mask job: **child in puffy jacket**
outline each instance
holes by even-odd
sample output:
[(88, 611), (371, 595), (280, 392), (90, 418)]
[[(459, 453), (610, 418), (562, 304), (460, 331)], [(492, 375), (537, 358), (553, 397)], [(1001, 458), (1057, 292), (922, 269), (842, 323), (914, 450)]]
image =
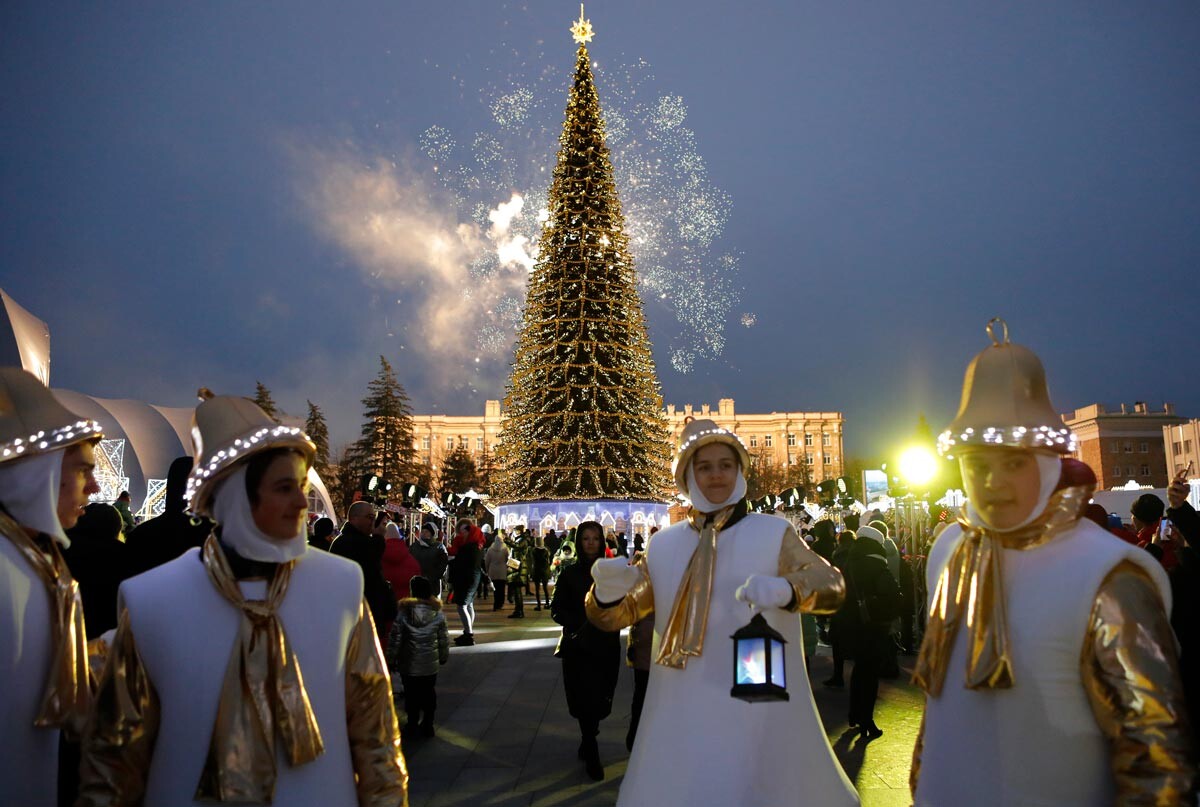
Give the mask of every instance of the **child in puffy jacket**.
[(404, 688), (404, 698), (407, 721), (404, 732), (410, 736), (419, 730), (424, 737), (434, 736), (433, 720), (436, 707), (436, 683), (439, 667), (448, 661), (449, 653), (448, 629), (440, 600), (432, 595), (432, 584), (426, 577), (415, 576), (408, 582), (411, 596), (399, 602), (397, 615), (389, 637), (387, 652), (387, 659), (390, 669), (401, 676)]

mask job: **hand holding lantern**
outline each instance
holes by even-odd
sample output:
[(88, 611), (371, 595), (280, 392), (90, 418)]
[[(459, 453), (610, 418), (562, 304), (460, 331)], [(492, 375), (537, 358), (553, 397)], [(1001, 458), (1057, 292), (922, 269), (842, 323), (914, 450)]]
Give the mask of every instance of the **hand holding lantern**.
[(739, 601), (748, 603), (756, 612), (770, 608), (785, 608), (793, 599), (793, 590), (790, 582), (782, 577), (763, 575), (751, 575), (743, 585), (739, 587), (735, 593), (735, 598)]

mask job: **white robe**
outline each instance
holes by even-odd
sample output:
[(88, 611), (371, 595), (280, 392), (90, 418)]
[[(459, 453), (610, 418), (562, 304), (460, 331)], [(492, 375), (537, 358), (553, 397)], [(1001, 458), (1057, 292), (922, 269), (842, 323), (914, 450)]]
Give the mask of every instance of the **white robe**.
[(51, 602), (42, 580), (23, 555), (7, 538), (0, 536), (0, 805), (19, 805), (23, 807), (56, 807), (59, 729), (33, 726), (43, 698), (53, 649), (51, 639)]
[[(240, 613), (212, 586), (196, 548), (179, 558), (122, 584), (121, 592), (138, 652), (161, 703), (161, 724), (147, 778), (145, 807), (178, 807), (195, 804), (194, 795), (206, 760), (225, 671), (239, 629)], [(346, 723), (345, 658), (350, 638), (358, 621), (363, 587), (361, 572), (357, 564), (327, 553), (308, 551), (297, 561), (278, 614), (299, 662), (306, 689), (324, 741), (325, 752), (308, 764), (292, 767), (286, 760), (282, 741), (277, 741), (277, 777), (273, 804), (291, 807), (323, 807), (358, 804)], [(266, 581), (244, 581), (239, 584), (246, 599), (266, 599)]]
[[(859, 804), (856, 792), (834, 756), (815, 705), (806, 671), (799, 614), (773, 609), (763, 613), (769, 624), (786, 638), (786, 675), (790, 701), (748, 703), (730, 696), (733, 679), (733, 634), (753, 616), (747, 605), (735, 600), (735, 591), (752, 574), (777, 575), (781, 543), (788, 522), (775, 516), (751, 514), (719, 533), (711, 599), (702, 656), (690, 658), (684, 670), (653, 664), (635, 745), (617, 802), (622, 807), (668, 807), (675, 805), (718, 807), (835, 807)], [(676, 591), (699, 539), (696, 531), (684, 521), (657, 533), (648, 545), (647, 560), (655, 604), (654, 657), (658, 652), (661, 636), (674, 602)]]

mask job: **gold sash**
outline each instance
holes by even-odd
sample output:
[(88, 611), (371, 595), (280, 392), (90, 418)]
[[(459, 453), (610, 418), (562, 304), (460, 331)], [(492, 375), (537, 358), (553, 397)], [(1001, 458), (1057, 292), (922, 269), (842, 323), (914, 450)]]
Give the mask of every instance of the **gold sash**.
[(80, 735), (90, 707), (91, 695), (86, 634), (79, 585), (72, 577), (55, 541), (50, 538), (44, 547), (35, 542), (19, 524), (6, 514), (0, 512), (0, 530), (24, 556), (42, 581), (51, 600), (51, 626), (52, 658), (41, 704), (35, 722), (36, 727), (60, 728), (72, 738)]
[(936, 697), (940, 694), (956, 636), (964, 617), (969, 633), (965, 687), (970, 689), (1009, 688), (1014, 684), (1008, 640), (1001, 552), (1004, 548), (1023, 550), (1042, 545), (1076, 522), (1090, 498), (1095, 486), (1086, 485), (1061, 489), (1052, 494), (1042, 515), (1031, 524), (1014, 531), (999, 533), (960, 517), (964, 535), (937, 581), (925, 634), (912, 680), (928, 694)]
[(306, 692), (299, 664), (276, 612), (286, 593), (295, 561), (280, 564), (269, 584), (266, 601), (245, 600), (215, 535), (210, 535), (203, 548), (203, 561), (209, 578), (218, 592), (241, 612), (239, 632), (226, 670), (208, 754), (195, 798), (231, 802), (271, 802), (276, 779), (275, 734), (282, 738), (290, 765), (309, 763), (323, 753), (323, 741)]
[(737, 508), (737, 504), (723, 509), (714, 514), (703, 514), (691, 508), (688, 515), (689, 522), (699, 533), (699, 540), (680, 583), (672, 609), (662, 636), (660, 651), (655, 663), (679, 669), (685, 669), (688, 657), (702, 655), (713, 581), (717, 536)]

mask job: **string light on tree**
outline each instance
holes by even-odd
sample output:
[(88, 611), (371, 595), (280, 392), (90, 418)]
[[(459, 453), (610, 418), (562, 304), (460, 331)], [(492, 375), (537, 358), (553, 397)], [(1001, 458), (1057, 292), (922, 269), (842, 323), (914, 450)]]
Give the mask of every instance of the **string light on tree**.
[(605, 129), (586, 44), (595, 35), (581, 8), (580, 19), (570, 28), (578, 47), (574, 80), (569, 95), (558, 156), (546, 205), (549, 215), (538, 241), (538, 261), (529, 277), (526, 302), (505, 403), (507, 415), (500, 440), (502, 468), (497, 487), (498, 498), (506, 502), (606, 499), (662, 501), (667, 490), (668, 438), (657, 377), (605, 135)]

